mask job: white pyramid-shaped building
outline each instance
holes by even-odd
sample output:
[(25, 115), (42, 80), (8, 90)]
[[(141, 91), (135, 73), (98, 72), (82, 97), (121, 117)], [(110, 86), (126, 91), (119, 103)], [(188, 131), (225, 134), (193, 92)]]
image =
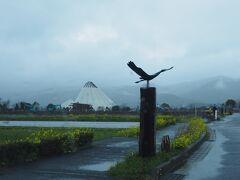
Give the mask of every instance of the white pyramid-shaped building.
[(92, 105), (92, 106), (95, 111), (100, 110), (106, 110), (106, 108), (112, 109), (111, 108), (116, 104), (107, 96), (92, 82), (87, 82), (81, 90), (78, 96), (74, 102), (77, 103), (83, 104), (87, 104)]

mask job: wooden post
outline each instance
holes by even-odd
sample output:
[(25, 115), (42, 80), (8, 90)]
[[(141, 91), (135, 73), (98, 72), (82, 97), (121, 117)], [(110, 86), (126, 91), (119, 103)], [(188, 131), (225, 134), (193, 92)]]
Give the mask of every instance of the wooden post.
[(147, 157), (155, 155), (156, 151), (156, 127), (155, 123), (156, 103), (156, 88), (152, 87), (148, 88), (141, 88), (140, 90), (141, 98), (140, 117), (140, 127), (139, 146), (139, 152), (140, 156), (145, 157)]

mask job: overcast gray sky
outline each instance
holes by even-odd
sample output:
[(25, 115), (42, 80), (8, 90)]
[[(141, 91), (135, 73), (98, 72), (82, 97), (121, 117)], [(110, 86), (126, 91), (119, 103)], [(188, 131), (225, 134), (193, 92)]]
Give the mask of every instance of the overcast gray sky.
[(87, 0), (0, 0), (0, 83), (3, 88), (31, 87), (36, 88), (45, 88), (53, 86), (63, 86), (76, 83), (82, 86), (84, 82), (90, 80), (102, 86), (109, 85), (126, 85), (131, 84), (139, 78), (125, 65), (130, 59), (150, 73), (154, 73), (160, 69), (175, 66), (174, 70), (166, 73), (154, 80), (155, 84), (167, 84), (167, 81), (174, 83), (216, 76), (226, 76), (240, 78), (239, 68), (240, 64), (240, 46), (239, 42), (240, 38), (240, 0), (145, 0)]

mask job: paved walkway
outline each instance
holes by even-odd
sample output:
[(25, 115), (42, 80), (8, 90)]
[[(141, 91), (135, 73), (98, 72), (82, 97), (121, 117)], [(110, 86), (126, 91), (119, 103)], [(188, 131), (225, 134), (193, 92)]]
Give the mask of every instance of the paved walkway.
[(209, 140), (204, 143), (191, 157), (185, 165), (180, 169), (169, 175), (165, 179), (172, 180), (170, 179), (201, 180), (240, 180), (240, 118), (240, 114), (235, 114), (227, 117), (222, 121), (217, 121), (209, 125), (212, 130), (211, 136)]
[[(131, 152), (138, 151), (138, 142), (137, 138), (122, 138), (113, 138), (100, 141), (94, 143), (93, 147), (89, 149), (82, 150), (76, 153), (61, 156), (48, 159), (40, 160), (13, 168), (0, 170), (0, 179), (3, 180), (19, 180), (17, 179), (26, 180), (30, 179), (33, 180), (59, 179), (57, 180), (66, 179), (113, 179), (106, 176), (106, 172), (109, 168), (109, 167), (117, 162), (122, 160)], [(161, 139), (163, 135), (169, 135), (173, 138), (179, 127), (184, 126), (184, 124), (177, 124), (177, 125), (168, 127), (161, 130), (157, 132), (157, 149), (159, 149)]]

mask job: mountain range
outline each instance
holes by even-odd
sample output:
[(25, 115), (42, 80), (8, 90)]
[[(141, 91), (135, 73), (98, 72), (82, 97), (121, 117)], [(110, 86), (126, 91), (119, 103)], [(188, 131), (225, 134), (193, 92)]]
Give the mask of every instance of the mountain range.
[[(227, 99), (232, 98), (236, 100), (240, 100), (240, 79), (236, 79), (225, 77), (215, 77), (196, 81), (183, 82), (166, 86), (160, 86), (155, 84), (151, 84), (157, 88), (157, 104), (167, 103), (173, 106), (177, 107), (182, 106), (186, 106), (190, 104), (202, 105), (211, 104), (217, 104), (225, 102)], [(58, 87), (54, 88), (41, 90), (15, 91), (14, 90), (8, 91), (0, 91), (0, 97), (3, 99), (9, 99), (13, 103), (20, 101), (24, 101), (29, 102), (37, 101), (44, 106), (50, 103), (59, 104), (67, 100), (76, 98), (81, 89), (82, 85), (77, 85), (73, 86), (63, 87)], [(102, 87), (98, 85), (116, 104), (121, 105), (125, 105), (133, 107), (139, 105), (139, 85), (135, 85), (131, 86), (126, 86)]]

